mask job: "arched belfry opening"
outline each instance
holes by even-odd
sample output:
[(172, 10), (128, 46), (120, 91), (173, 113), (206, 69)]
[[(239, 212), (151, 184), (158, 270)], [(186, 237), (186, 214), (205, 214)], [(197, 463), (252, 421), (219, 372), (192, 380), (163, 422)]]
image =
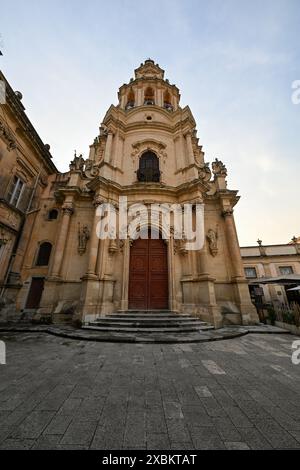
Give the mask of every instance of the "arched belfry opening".
[(137, 171), (137, 175), (138, 181), (145, 182), (159, 182), (160, 179), (159, 160), (155, 153), (151, 151), (147, 151), (140, 156), (139, 164), (139, 168)]
[(168, 90), (167, 89), (164, 93), (164, 108), (170, 111), (174, 110), (173, 109), (172, 101), (171, 96)]
[(148, 87), (145, 91), (144, 100), (144, 104), (147, 105), (153, 105), (155, 104), (154, 91), (151, 87)]
[(131, 89), (128, 94), (127, 97), (127, 102), (125, 108), (126, 110), (134, 108), (135, 104), (135, 95), (133, 90)]

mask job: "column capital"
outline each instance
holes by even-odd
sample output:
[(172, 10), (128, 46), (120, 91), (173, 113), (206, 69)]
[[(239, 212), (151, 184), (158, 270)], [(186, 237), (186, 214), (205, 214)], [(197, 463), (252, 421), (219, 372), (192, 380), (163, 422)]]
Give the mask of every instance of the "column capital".
[(107, 202), (102, 196), (98, 195), (97, 194), (94, 198), (92, 203), (95, 208), (102, 204)]
[(222, 216), (225, 218), (230, 217), (232, 216), (234, 212), (233, 209), (227, 208), (229, 209), (224, 209), (222, 212)]
[(67, 202), (63, 204), (62, 209), (63, 213), (70, 216), (74, 213), (74, 206), (72, 202)]

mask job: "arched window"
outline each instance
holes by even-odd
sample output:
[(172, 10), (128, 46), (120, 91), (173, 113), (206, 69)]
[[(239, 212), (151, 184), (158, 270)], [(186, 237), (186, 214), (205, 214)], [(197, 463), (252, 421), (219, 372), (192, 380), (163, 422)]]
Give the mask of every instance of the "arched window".
[(48, 266), (51, 253), (52, 247), (51, 243), (47, 242), (44, 242), (40, 244), (38, 254), (36, 261), (36, 266)]
[(126, 110), (131, 109), (135, 106), (135, 95), (133, 91), (134, 90), (130, 90), (127, 97), (127, 103), (125, 107)]
[(49, 211), (48, 216), (48, 220), (56, 220), (58, 216), (58, 211), (55, 209), (53, 209)]
[(173, 110), (173, 106), (172, 106), (170, 93), (167, 91), (165, 91), (164, 96), (164, 108), (170, 111), (172, 111)]
[(154, 92), (152, 88), (150, 87), (148, 87), (145, 92), (144, 99), (144, 104), (147, 105), (154, 105), (155, 103), (154, 96)]
[(138, 181), (145, 182), (159, 182), (160, 178), (159, 161), (158, 157), (151, 151), (146, 151), (141, 157), (139, 161), (139, 168), (137, 174)]

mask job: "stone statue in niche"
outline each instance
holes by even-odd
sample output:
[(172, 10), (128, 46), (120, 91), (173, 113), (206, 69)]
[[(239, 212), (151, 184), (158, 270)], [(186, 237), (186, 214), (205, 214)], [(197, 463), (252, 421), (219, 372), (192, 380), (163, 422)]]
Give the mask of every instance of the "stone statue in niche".
[(213, 229), (209, 229), (206, 236), (207, 240), (208, 240), (209, 248), (211, 254), (214, 258), (217, 255), (218, 251), (218, 229), (217, 229), (214, 231)]
[(83, 225), (82, 228), (79, 222), (78, 225), (78, 252), (81, 256), (86, 251), (87, 241), (89, 240), (90, 236), (89, 227), (88, 229), (87, 225)]

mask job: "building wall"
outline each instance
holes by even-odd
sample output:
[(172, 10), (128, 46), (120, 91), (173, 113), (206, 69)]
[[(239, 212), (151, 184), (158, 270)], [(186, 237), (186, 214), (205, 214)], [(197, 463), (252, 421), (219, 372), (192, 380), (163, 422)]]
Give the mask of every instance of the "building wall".
[[(280, 268), (287, 267), (291, 267), (294, 274), (300, 275), (300, 244), (299, 243), (289, 243), (285, 245), (274, 245), (258, 247), (241, 247), (241, 252), (244, 268), (255, 268), (257, 276), (257, 279), (265, 277), (272, 277), (274, 278), (282, 275)], [(288, 299), (284, 286), (274, 284), (270, 285), (261, 285), (263, 292), (263, 299), (265, 303), (272, 303), (276, 305), (288, 305)], [(252, 281), (255, 282), (255, 278), (248, 278)]]
[[(0, 80), (5, 83), (6, 93), (6, 102), (0, 105), (0, 230), (0, 288), (2, 300), (2, 305), (14, 300), (20, 288), (20, 269), (26, 249), (26, 232), (30, 232), (35, 216), (35, 211), (39, 210), (39, 204), (40, 198), (47, 184), (48, 176), (57, 171), (51, 160), (49, 149), (43, 143), (25, 114), (25, 109), (21, 100), (21, 95), (14, 92), (2, 73), (0, 71)], [(19, 198), (12, 199), (12, 190), (16, 178), (18, 178), (22, 187)]]

